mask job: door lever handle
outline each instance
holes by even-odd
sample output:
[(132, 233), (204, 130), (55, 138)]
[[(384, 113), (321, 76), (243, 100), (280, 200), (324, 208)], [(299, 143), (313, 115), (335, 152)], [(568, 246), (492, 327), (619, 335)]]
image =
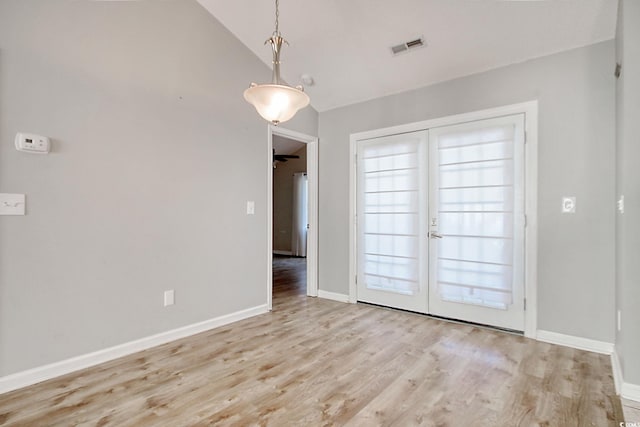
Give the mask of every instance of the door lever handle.
[(436, 232), (429, 232), (428, 238), (434, 239), (432, 238), (440, 239), (444, 237), (440, 234)]

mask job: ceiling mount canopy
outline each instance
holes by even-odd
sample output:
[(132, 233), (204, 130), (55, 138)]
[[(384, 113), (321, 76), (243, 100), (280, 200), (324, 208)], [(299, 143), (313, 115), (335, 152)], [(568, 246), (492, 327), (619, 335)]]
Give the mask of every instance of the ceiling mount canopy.
[(276, 125), (289, 120), (302, 108), (306, 107), (310, 101), (309, 97), (304, 91), (302, 86), (291, 87), (285, 84), (282, 80), (280, 74), (280, 54), (283, 43), (289, 44), (281, 35), (279, 28), (279, 0), (276, 0), (276, 12), (275, 29), (271, 37), (264, 42), (271, 45), (273, 56), (273, 65), (272, 82), (268, 84), (261, 84), (251, 83), (250, 87), (244, 92), (244, 96), (245, 100), (254, 106), (259, 114), (266, 120)]

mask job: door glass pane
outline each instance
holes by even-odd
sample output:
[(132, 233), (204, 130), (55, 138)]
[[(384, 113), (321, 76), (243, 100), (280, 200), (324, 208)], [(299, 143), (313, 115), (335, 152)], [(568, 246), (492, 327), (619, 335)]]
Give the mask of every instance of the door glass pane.
[(437, 191), (439, 232), (445, 237), (438, 242), (439, 248), (437, 267), (438, 290), (441, 300), (481, 305), (488, 307), (506, 309), (513, 299), (514, 221), (514, 125), (501, 125), (440, 134), (437, 139), (438, 185)]
[(398, 135), (359, 143), (358, 162), (358, 191), (359, 195), (358, 212), (360, 251), (359, 258), (360, 280), (364, 280), (367, 289), (387, 291), (405, 295), (415, 295), (419, 292), (420, 258), (420, 222), (420, 176), (419, 163), (420, 137), (408, 135)]

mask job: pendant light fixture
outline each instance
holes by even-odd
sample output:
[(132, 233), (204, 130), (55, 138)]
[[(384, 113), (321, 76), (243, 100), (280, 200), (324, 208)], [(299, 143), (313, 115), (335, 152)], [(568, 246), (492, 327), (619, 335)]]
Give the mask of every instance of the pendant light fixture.
[(265, 43), (271, 45), (273, 56), (273, 65), (272, 82), (269, 84), (261, 84), (251, 83), (250, 87), (244, 92), (244, 96), (245, 100), (254, 106), (259, 114), (266, 120), (276, 125), (291, 119), (296, 114), (298, 110), (307, 106), (310, 101), (309, 96), (304, 91), (302, 86), (291, 87), (287, 85), (281, 80), (280, 71), (280, 54), (283, 43), (289, 44), (281, 35), (279, 29), (279, 0), (275, 0), (276, 8), (275, 30), (272, 35)]

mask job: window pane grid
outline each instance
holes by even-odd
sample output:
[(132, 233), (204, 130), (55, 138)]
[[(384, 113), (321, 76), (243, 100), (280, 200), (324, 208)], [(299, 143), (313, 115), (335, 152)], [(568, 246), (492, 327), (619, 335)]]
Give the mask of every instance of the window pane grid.
[(458, 165), (462, 165), (475, 164), (491, 162), (502, 161), (513, 160), (513, 158), (511, 157), (508, 157), (504, 158), (500, 158), (488, 159), (478, 160), (464, 161), (447, 163), (443, 163), (439, 166), (443, 167), (446, 167)]

